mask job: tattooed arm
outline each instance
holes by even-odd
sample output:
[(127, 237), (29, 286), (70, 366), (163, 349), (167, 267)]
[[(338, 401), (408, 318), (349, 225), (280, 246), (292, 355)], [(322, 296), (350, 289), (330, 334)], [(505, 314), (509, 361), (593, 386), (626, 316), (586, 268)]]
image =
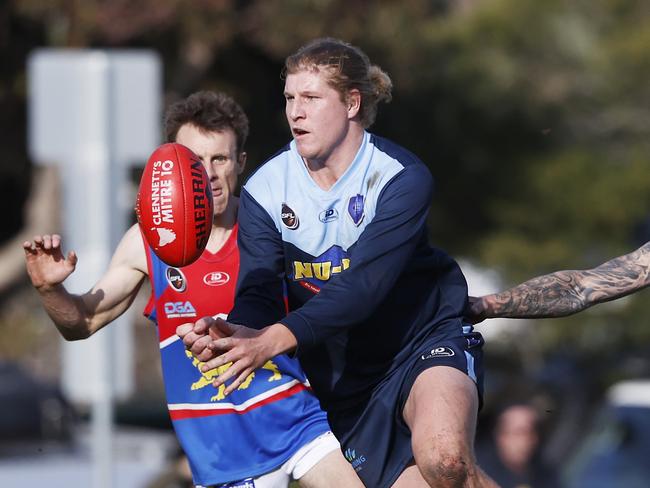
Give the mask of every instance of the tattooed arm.
[(514, 318), (528, 318), (559, 317), (574, 314), (598, 303), (612, 300), (632, 293), (650, 285), (650, 241), (632, 253), (615, 258), (589, 270), (564, 270), (534, 278), (503, 292), (476, 298), (470, 297), (469, 319), (475, 323), (487, 318), (503, 317)]

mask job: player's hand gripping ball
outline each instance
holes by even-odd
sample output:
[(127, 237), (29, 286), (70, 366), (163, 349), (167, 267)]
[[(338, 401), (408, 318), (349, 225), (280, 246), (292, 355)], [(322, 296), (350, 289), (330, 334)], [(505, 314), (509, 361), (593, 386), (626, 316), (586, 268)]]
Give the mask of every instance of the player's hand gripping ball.
[(177, 143), (168, 143), (160, 146), (149, 157), (141, 179), (135, 208), (138, 222), (144, 238), (157, 256), (166, 264), (177, 267), (185, 266), (195, 261), (205, 249), (211, 230), (213, 215), (213, 202), (209, 178), (199, 158), (189, 148)]

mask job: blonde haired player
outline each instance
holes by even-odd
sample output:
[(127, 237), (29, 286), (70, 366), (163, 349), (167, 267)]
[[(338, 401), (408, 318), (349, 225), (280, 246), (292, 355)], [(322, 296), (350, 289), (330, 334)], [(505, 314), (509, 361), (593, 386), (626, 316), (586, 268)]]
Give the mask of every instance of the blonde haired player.
[[(231, 368), (216, 380), (216, 384), (235, 378), (225, 392), (232, 392), (255, 369), (277, 354), (294, 350), (306, 371), (348, 459), (368, 488), (492, 486), (495, 484), (476, 466), (473, 443), (480, 398), (482, 337), (462, 321), (468, 295), (465, 279), (455, 260), (429, 245), (426, 223), (434, 185), (428, 168), (414, 155), (399, 145), (365, 130), (373, 123), (378, 103), (390, 100), (391, 79), (358, 48), (337, 39), (316, 39), (287, 58), (284, 93), (287, 121), (294, 139), (266, 163), (248, 181), (242, 191), (240, 209), (241, 268), (235, 305), (226, 322), (209, 320), (182, 326), (177, 331), (191, 351), (211, 368), (232, 362)], [(214, 326), (233, 335), (213, 341), (205, 334)], [(277, 304), (285, 286), (288, 291), (289, 313)]]

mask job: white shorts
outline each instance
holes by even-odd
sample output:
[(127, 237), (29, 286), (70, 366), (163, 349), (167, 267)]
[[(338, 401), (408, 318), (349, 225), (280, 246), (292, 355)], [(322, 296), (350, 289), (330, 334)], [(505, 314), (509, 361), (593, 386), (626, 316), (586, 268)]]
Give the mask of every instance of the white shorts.
[[(332, 432), (326, 432), (307, 444), (303, 446), (288, 460), (281, 466), (275, 470), (255, 478), (250, 478), (243, 480), (215, 486), (212, 488), (287, 488), (291, 480), (298, 480), (330, 453), (340, 448), (340, 444)], [(197, 485), (197, 488), (204, 488)]]

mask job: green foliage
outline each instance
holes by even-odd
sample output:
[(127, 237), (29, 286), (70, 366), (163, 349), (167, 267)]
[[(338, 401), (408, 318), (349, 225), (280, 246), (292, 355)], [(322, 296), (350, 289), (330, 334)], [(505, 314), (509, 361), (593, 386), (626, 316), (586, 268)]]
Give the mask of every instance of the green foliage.
[(484, 238), (479, 255), (487, 262), (503, 262), (507, 264), (514, 279), (519, 280), (557, 268), (576, 267), (591, 267), (607, 257), (632, 250), (630, 241), (636, 224), (649, 214), (650, 202), (650, 159), (639, 156), (631, 155), (620, 161), (608, 158), (590, 148), (571, 148), (525, 165), (528, 183), (522, 188), (513, 188), (512, 196), (493, 200), (493, 212), (498, 230)]

